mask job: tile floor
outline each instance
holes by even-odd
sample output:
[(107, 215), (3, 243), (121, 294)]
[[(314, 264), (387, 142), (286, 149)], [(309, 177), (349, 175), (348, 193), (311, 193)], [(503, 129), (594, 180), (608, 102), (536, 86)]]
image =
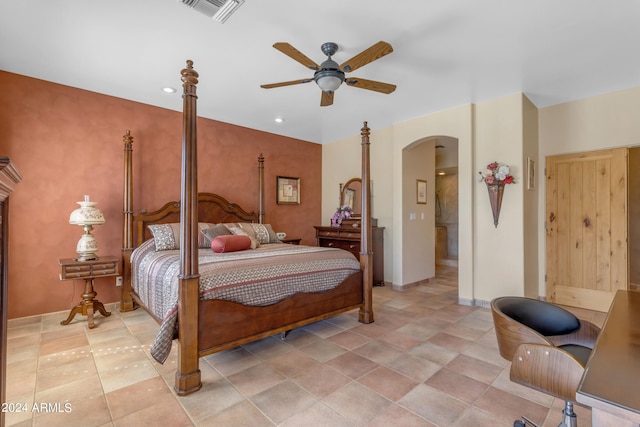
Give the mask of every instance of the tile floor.
[[(223, 426), (493, 426), (509, 426), (523, 414), (543, 426), (558, 426), (562, 402), (509, 381), (509, 364), (499, 356), (489, 309), (457, 305), (457, 270), (453, 267), (440, 267), (436, 279), (401, 293), (384, 286), (374, 288), (375, 323), (366, 326), (357, 322), (357, 312), (348, 313), (291, 332), (285, 341), (273, 337), (203, 358), (200, 362), (203, 386), (199, 392), (180, 398), (172, 392), (176, 361), (175, 348), (164, 366), (153, 361), (148, 351), (159, 326), (142, 310), (120, 314), (113, 303), (111, 317), (96, 316), (96, 329), (87, 329), (86, 317), (78, 316), (67, 326), (60, 325), (67, 311), (9, 321), (7, 393), (15, 412), (6, 414), (6, 426)], [(575, 407), (582, 427), (591, 426), (589, 408)], [(582, 311), (575, 313), (601, 326), (604, 314)]]

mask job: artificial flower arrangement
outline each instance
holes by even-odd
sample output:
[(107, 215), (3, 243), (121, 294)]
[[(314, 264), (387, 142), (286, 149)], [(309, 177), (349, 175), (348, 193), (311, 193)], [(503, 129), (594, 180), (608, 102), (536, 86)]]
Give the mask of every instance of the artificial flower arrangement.
[(332, 217), (331, 220), (331, 225), (337, 227), (341, 226), (342, 224), (343, 219), (352, 217), (352, 210), (349, 206), (345, 205), (346, 206), (339, 207)]
[(497, 162), (493, 162), (488, 164), (485, 171), (480, 171), (478, 179), (479, 182), (485, 181), (487, 185), (498, 184), (511, 184), (515, 182), (514, 176), (510, 175), (510, 170), (508, 165), (501, 165)]

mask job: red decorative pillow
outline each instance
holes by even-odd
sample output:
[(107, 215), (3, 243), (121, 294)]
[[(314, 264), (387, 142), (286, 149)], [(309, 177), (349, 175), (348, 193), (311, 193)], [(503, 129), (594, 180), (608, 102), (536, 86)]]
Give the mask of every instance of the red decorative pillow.
[(251, 240), (248, 236), (244, 235), (221, 235), (216, 237), (212, 240), (211, 247), (214, 252), (218, 253), (240, 251), (248, 249), (251, 247)]

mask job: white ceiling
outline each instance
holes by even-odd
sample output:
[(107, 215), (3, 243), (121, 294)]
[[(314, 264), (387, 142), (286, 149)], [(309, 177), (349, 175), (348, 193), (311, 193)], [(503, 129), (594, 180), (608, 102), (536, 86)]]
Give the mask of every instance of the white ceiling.
[[(179, 111), (182, 107), (179, 71), (190, 58), (200, 75), (198, 107), (199, 116), (319, 143), (328, 142), (358, 133), (364, 119), (374, 129), (455, 106), (487, 100), (523, 91), (539, 108), (640, 85), (640, 1), (632, 0), (404, 0), (396, 2), (376, 0), (249, 0), (223, 25), (173, 0), (1, 0), (0, 5), (0, 69), (62, 84)], [(333, 58), (340, 64), (381, 39), (393, 45), (394, 52), (348, 75), (396, 84), (398, 89), (390, 95), (344, 86), (336, 91), (333, 106), (320, 107), (320, 89), (313, 83), (270, 89), (260, 89), (260, 84), (308, 78), (314, 73), (275, 49), (273, 43), (285, 40), (319, 64), (326, 58), (319, 49), (323, 42), (334, 41), (341, 47)], [(173, 85), (179, 93), (165, 94), (161, 88)], [(276, 125), (274, 117), (282, 116), (286, 122)]]

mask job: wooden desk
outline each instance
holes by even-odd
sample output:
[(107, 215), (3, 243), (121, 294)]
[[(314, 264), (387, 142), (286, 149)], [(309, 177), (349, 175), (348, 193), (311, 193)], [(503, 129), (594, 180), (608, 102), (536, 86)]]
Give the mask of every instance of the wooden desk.
[(604, 324), (586, 367), (576, 395), (576, 400), (580, 403), (592, 407), (592, 427), (636, 427), (640, 426), (640, 292), (619, 290), (615, 296)]

